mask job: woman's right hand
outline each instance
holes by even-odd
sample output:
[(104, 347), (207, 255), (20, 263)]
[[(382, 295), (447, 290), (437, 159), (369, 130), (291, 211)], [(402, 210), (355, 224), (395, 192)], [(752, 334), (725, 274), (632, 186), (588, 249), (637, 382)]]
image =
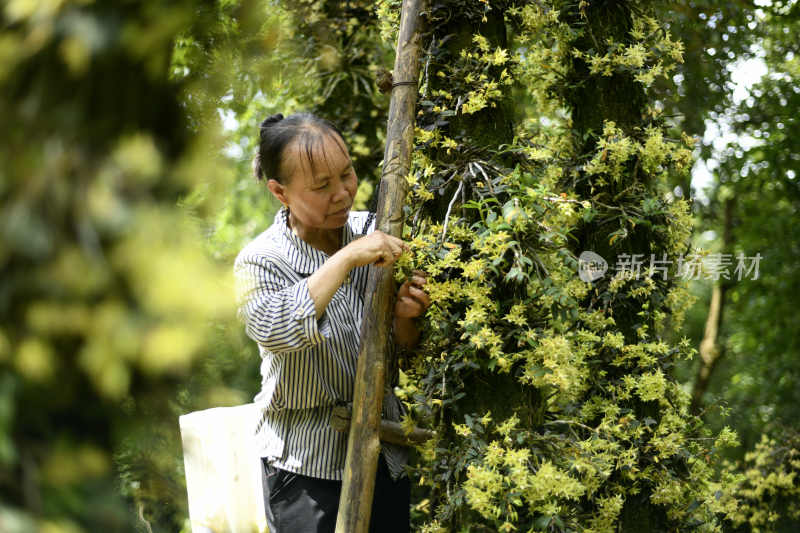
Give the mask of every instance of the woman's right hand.
[(353, 268), (369, 264), (374, 264), (381, 267), (388, 267), (392, 265), (408, 247), (402, 240), (387, 234), (379, 230), (377, 230), (369, 234), (353, 241), (343, 248), (341, 252), (345, 254)]

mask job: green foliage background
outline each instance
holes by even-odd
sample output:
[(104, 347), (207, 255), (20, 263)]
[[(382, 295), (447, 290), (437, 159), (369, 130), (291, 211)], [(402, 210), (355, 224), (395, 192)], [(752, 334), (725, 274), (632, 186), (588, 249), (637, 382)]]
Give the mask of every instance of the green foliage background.
[[(437, 0), (428, 5), (414, 166), (409, 178), (408, 233), (414, 252), (398, 269), (426, 268), (434, 303), (426, 320), (426, 341), (404, 367), (401, 393), (411, 409), (408, 421), (437, 428), (440, 438), (417, 451), (413, 521), (423, 531), (656, 531), (661, 530), (794, 531), (798, 522), (798, 328), (791, 298), (797, 291), (797, 145), (798, 61), (794, 39), (800, 8), (793, 2), (531, 2)], [(258, 389), (258, 361), (234, 316), (231, 263), (241, 246), (270, 223), (275, 206), (249, 175), (258, 122), (270, 113), (310, 109), (337, 122), (346, 135), (362, 183), (359, 202), (366, 207), (379, 175), (388, 98), (373, 83), (391, 64), (400, 2), (156, 1), (116, 3), (11, 1), (3, 5), (0, 46), (0, 269), (0, 528), (4, 531), (188, 531), (177, 416), (193, 410), (248, 402)], [(624, 252), (676, 256), (698, 245), (716, 251), (764, 255), (759, 281), (728, 282), (718, 344), (722, 356), (694, 414), (689, 403), (712, 284), (708, 279), (687, 286), (677, 280), (605, 278), (590, 286), (576, 277), (576, 255), (589, 248), (608, 258)], [(768, 73), (737, 101), (729, 78), (736, 61), (761, 57)], [(713, 180), (698, 201), (690, 185), (690, 165), (698, 157), (712, 162)], [(701, 138), (708, 120), (740, 136), (723, 147)]]

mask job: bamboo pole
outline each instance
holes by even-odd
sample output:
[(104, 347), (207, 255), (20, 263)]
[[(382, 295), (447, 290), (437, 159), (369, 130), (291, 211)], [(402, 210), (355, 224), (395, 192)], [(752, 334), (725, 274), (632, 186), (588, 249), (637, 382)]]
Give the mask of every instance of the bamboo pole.
[[(335, 533), (368, 533), (380, 445), (379, 436), (385, 377), (385, 356), (392, 341), (389, 335), (394, 299), (391, 269), (370, 267), (354, 390), (354, 401), (348, 441), (348, 449)], [(393, 76), (393, 86), (387, 128), (387, 139), (377, 207), (377, 229), (400, 238), (403, 224), (403, 207), (408, 186), (405, 177), (409, 173), (413, 140), (421, 38), (419, 28), (422, 0), (403, 0)]]

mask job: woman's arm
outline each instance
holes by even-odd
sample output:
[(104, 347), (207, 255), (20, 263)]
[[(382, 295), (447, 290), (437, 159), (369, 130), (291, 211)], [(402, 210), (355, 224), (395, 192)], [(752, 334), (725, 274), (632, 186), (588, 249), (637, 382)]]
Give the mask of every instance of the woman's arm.
[(308, 279), (308, 288), (314, 303), (317, 318), (321, 317), (337, 289), (341, 286), (346, 277), (353, 268), (372, 263), (382, 267), (390, 267), (406, 247), (402, 240), (377, 230), (366, 236), (353, 241), (334, 254), (315, 272)]
[(237, 258), (234, 270), (236, 279), (239, 304), (238, 314), (245, 326), (245, 331), (249, 337), (272, 352), (277, 353), (301, 350), (320, 343), (331, 333), (327, 319), (317, 320), (315, 306), (308, 287), (307, 279), (297, 280), (290, 265), (276, 257), (271, 257), (267, 254), (254, 253), (242, 254)]
[(293, 283), (289, 273), (290, 267), (285, 265), (286, 272), (281, 271), (283, 261), (260, 254), (243, 255), (236, 259), (235, 271), (239, 295), (239, 315), (244, 323), (248, 336), (271, 351), (277, 353), (303, 349), (320, 343), (329, 335), (330, 327), (324, 313), (333, 296), (352, 268), (371, 263), (387, 267), (392, 265), (405, 246), (401, 240), (377, 231), (347, 245), (332, 256), (315, 272), (305, 279)]
[(334, 294), (342, 284), (352, 268), (351, 263), (346, 254), (340, 254), (341, 250), (326, 261), (318, 270), (308, 277), (308, 289), (314, 303), (316, 319), (319, 319), (323, 314)]

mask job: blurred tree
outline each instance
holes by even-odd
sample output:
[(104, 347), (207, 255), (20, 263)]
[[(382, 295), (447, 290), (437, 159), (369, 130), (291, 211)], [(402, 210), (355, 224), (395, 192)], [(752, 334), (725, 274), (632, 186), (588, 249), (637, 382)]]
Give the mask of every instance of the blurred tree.
[[(175, 417), (181, 411), (176, 396), (200, 360), (206, 369), (234, 366), (238, 336), (219, 329), (234, 320), (230, 265), (210, 262), (195, 216), (214, 211), (212, 200), (229, 191), (231, 168), (221, 156), (222, 142), (216, 105), (228, 89), (226, 74), (198, 61), (197, 70), (173, 71), (176, 36), (191, 35), (196, 48), (222, 57), (233, 44), (248, 43), (247, 49), (229, 53), (241, 59), (267, 56), (274, 44), (263, 29), (267, 4), (256, 1), (208, 5), (203, 2), (145, 0), (118, 4), (77, 2), (8, 2), (3, 5), (0, 44), (0, 112), (6, 121), (0, 133), (0, 366), (0, 518), (3, 531), (134, 531), (136, 522), (152, 522), (157, 531), (181, 529), (185, 516), (185, 492), (179, 472), (182, 464)], [(241, 401), (241, 394), (218, 384), (192, 400), (192, 405)], [(145, 506), (141, 496), (158, 493), (157, 506)], [(193, 91), (202, 84), (206, 97), (200, 100)], [(131, 498), (137, 499), (138, 509), (130, 509)]]
[(765, 435), (747, 452), (742, 460), (726, 464), (723, 473), (730, 491), (735, 495), (737, 504), (735, 510), (729, 514), (724, 523), (724, 530), (740, 533), (752, 531), (771, 531), (783, 533), (789, 533), (797, 531), (800, 520), (800, 484), (796, 481), (800, 472), (800, 436), (796, 430), (776, 432), (775, 438)]
[[(665, 21), (665, 29), (684, 45), (684, 61), (676, 66), (675, 73), (670, 79), (656, 80), (661, 89), (655, 104), (662, 107), (668, 124), (672, 124), (678, 135), (681, 131), (693, 137), (703, 138), (707, 121), (716, 122), (725, 116), (731, 104), (731, 72), (736, 64), (752, 58), (757, 54), (755, 45), (759, 42), (758, 17), (753, 2), (748, 0), (727, 2), (712, 0), (697, 0), (690, 2), (668, 2), (656, 7)], [(671, 176), (673, 186), (680, 186), (682, 194), (689, 198), (694, 196), (690, 183), (691, 174), (683, 174), (679, 180), (676, 175)], [(699, 145), (696, 153), (702, 159), (707, 159), (711, 152), (711, 145)]]

